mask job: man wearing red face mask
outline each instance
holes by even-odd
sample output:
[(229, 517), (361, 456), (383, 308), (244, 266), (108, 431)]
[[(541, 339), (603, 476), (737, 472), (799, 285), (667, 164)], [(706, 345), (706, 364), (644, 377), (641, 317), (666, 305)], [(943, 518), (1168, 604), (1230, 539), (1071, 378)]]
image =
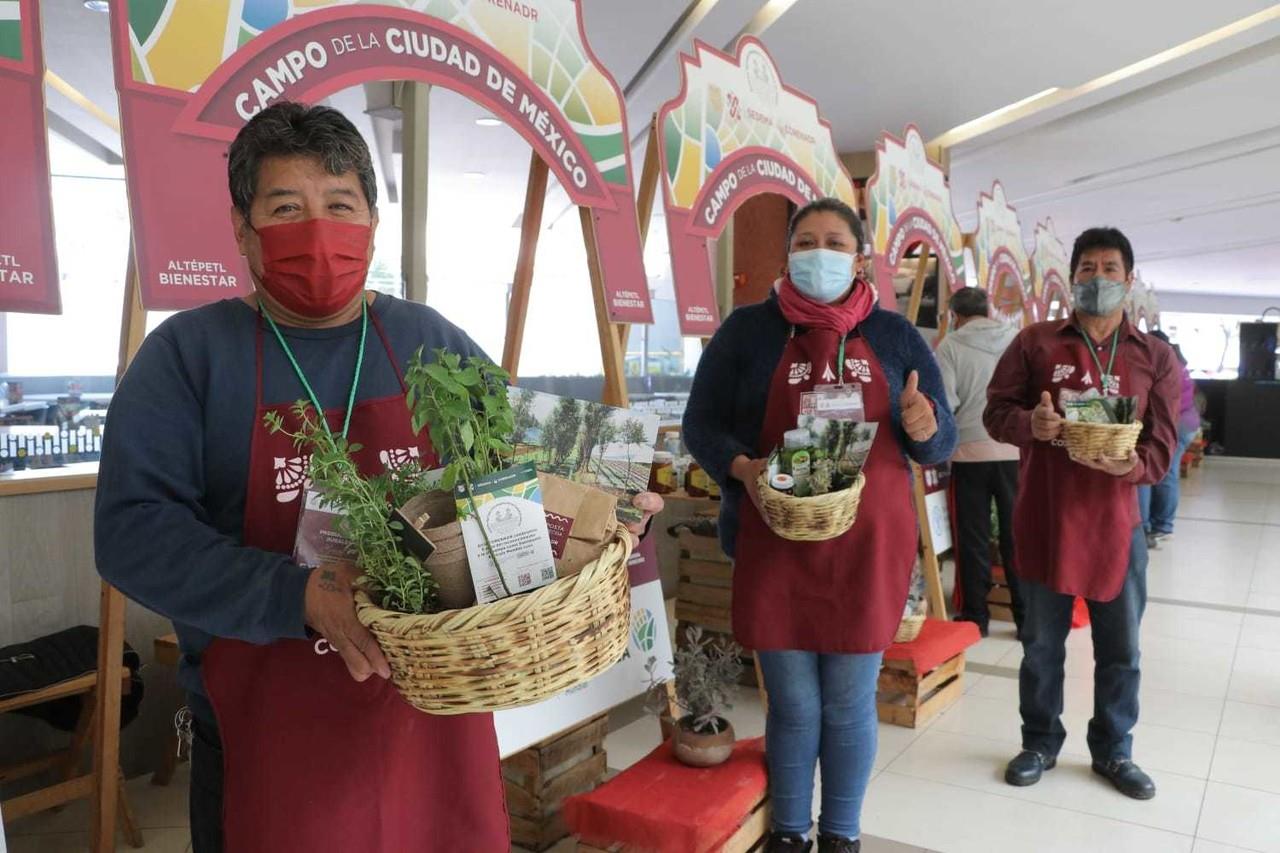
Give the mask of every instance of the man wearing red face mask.
[[(191, 822), (194, 853), (233, 851), (384, 853), (436, 850), (507, 851), (509, 844), (495, 733), (490, 715), (430, 716), (410, 708), (388, 680), (389, 667), (374, 639), (356, 619), (352, 595), (357, 568), (337, 563), (309, 570), (291, 560), (308, 461), (286, 436), (270, 434), (262, 420), (273, 411), (294, 425), (290, 406), (302, 398), (325, 412), (329, 426), (363, 447), (354, 458), (366, 475), (412, 457), (432, 468), (437, 460), (428, 435), (413, 433), (404, 396), (403, 367), (417, 348), (483, 355), (470, 338), (430, 308), (364, 290), (377, 222), (375, 177), (366, 143), (347, 119), (330, 108), (281, 103), (261, 112), (241, 130), (228, 153), (232, 225), (255, 286), (255, 294), (174, 315), (147, 338), (112, 399), (99, 478), (94, 536), (100, 574), (132, 598), (174, 620), (184, 655), (180, 675), (193, 711)], [(656, 496), (636, 500), (646, 512), (661, 508)]]

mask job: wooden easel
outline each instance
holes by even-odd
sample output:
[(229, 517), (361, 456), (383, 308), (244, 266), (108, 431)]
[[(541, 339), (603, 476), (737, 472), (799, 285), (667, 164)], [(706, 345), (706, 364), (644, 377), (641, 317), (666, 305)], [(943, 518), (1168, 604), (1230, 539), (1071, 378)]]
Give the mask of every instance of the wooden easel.
[[(94, 721), (93, 754), (93, 783), (91, 841), (92, 853), (108, 853), (115, 849), (116, 823), (120, 800), (119, 741), (125, 633), (125, 598), (121, 592), (103, 580), (101, 584), (97, 680), (95, 694), (97, 705)], [(117, 375), (117, 385), (140, 347), (146, 332), (146, 312), (143, 307), (133, 245), (129, 250), (125, 282)]]
[[(917, 463), (911, 462), (914, 496), (920, 533), (922, 573), (925, 581), (928, 607), (934, 618), (946, 620), (948, 615), (943, 588), (940, 565), (929, 522), (923, 469)], [(917, 260), (918, 264), (908, 304), (907, 318), (914, 327), (918, 319), (931, 251), (929, 243), (921, 243)], [(949, 294), (944, 282), (941, 266), (943, 256), (938, 254), (939, 307), (939, 335), (946, 333), (946, 308)]]
[[(533, 280), (536, 251), (542, 223), (548, 177), (548, 167), (536, 150), (532, 153), (521, 225), (521, 237), (508, 312), (502, 365), (514, 381), (518, 372)], [(579, 212), (591, 283), (605, 379), (603, 402), (615, 406), (626, 406), (628, 401), (625, 372), (625, 330), (621, 334), (609, 318), (607, 299), (600, 261), (595, 218), (591, 208), (581, 207)], [(641, 221), (642, 243), (648, 221)]]

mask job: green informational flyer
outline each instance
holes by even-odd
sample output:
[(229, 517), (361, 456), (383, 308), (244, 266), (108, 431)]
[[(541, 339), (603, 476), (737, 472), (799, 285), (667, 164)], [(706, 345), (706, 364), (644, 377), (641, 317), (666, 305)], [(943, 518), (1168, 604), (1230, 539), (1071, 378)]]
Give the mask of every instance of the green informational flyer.
[(506, 596), (531, 591), (554, 581), (557, 575), (536, 467), (533, 463), (525, 463), (473, 481), (469, 493), (466, 485), (460, 482), (455, 489), (455, 497), (478, 603), (490, 603)]

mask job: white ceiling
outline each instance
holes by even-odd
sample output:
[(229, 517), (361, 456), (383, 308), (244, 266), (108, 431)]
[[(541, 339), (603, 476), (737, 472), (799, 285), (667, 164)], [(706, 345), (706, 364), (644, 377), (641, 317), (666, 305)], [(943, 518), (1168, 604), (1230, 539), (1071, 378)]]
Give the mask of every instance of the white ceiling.
[[(1131, 233), (1144, 275), (1162, 291), (1280, 295), (1280, 20), (1238, 38), (953, 148), (951, 166), (956, 213), (971, 228), (979, 192), (1000, 178), (1029, 238), (1036, 220), (1052, 215), (1063, 238), (1104, 219)], [(991, 0), (963, 3), (933, 0), (798, 0), (761, 36), (777, 60), (785, 81), (816, 98), (843, 151), (869, 151), (880, 132), (916, 123), (927, 138), (1051, 87), (1071, 88), (1273, 5), (1265, 0), (1077, 0), (1061, 3)], [(632, 136), (641, 141), (650, 114), (679, 89), (677, 51), (690, 52), (693, 37), (724, 48), (765, 5), (766, 0), (580, 0), (592, 49), (627, 92)], [(529, 148), (511, 129), (476, 127), (481, 110), (452, 93), (434, 92), (431, 116), (432, 173), (484, 172), (483, 190), (506, 225), (521, 210)], [(80, 0), (51, 0), (42, 3), (47, 65), (110, 114), (116, 114), (106, 15), (85, 10)], [(116, 135), (51, 89), (49, 110), (107, 151), (120, 153)], [(550, 225), (562, 219), (568, 201), (553, 188), (545, 218)], [(347, 113), (359, 112), (363, 94), (355, 90), (332, 99)], [(372, 120), (361, 118), (362, 129), (371, 134)]]

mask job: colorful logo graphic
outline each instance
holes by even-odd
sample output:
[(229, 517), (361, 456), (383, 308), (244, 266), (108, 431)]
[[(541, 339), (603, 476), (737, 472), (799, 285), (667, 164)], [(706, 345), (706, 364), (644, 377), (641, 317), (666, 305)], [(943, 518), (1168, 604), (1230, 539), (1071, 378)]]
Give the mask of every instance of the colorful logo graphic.
[(990, 194), (981, 193), (978, 204), (978, 228), (976, 238), (976, 256), (979, 285), (991, 295), (994, 311), (999, 318), (1020, 326), (1028, 317), (1027, 308), (1033, 318), (1036, 312), (1028, 293), (1029, 264), (1022, 238), (1020, 222), (1016, 210), (1009, 206), (1002, 185), (996, 181)]
[(1041, 316), (1048, 319), (1056, 300), (1060, 312), (1070, 305), (1070, 263), (1066, 247), (1057, 235), (1051, 218), (1036, 225), (1034, 232), (1034, 250), (1030, 259), (1034, 295), (1042, 310)]
[(939, 265), (950, 290), (961, 286), (963, 267), (963, 236), (952, 209), (950, 191), (943, 171), (929, 160), (919, 130), (913, 125), (907, 127), (902, 140), (886, 133), (877, 145), (877, 170), (867, 187), (869, 221), (877, 282), (883, 282), (879, 288), (883, 306), (892, 307), (895, 303), (894, 288), (887, 286), (909, 248), (925, 241), (939, 258)]
[(632, 639), (638, 650), (645, 653), (652, 651), (656, 643), (656, 637), (657, 623), (653, 613), (648, 608), (639, 608), (632, 614)]
[(0, 0), (0, 59), (7, 59), (18, 61), (23, 60), (21, 24), (21, 8), (19, 0)]
[[(628, 184), (626, 143), (620, 99), (617, 90), (587, 49), (578, 20), (578, 4), (569, 0), (529, 0), (501, 3), (490, 0), (231, 0), (130, 0), (128, 6), (132, 75), (135, 81), (194, 93), (235, 52), (272, 27), (306, 13), (339, 6), (381, 6), (428, 15), (471, 34), (507, 58), (559, 106), (607, 184)], [(426, 53), (438, 48), (430, 42), (431, 30), (398, 32), (394, 26), (374, 27), (364, 36), (367, 47), (371, 35), (392, 51), (424, 44)], [(333, 61), (341, 46), (317, 42), (316, 49), (302, 59)], [(288, 82), (289, 67), (280, 70)]]
[(851, 181), (839, 161), (828, 124), (820, 117), (815, 102), (783, 85), (776, 66), (760, 41), (743, 39), (736, 59), (696, 41), (694, 57), (682, 56), (683, 95), (664, 106), (660, 119), (666, 179), (671, 206), (692, 209), (703, 189), (722, 162), (741, 149), (764, 148), (787, 158), (810, 183), (815, 195), (836, 197), (856, 206)]

